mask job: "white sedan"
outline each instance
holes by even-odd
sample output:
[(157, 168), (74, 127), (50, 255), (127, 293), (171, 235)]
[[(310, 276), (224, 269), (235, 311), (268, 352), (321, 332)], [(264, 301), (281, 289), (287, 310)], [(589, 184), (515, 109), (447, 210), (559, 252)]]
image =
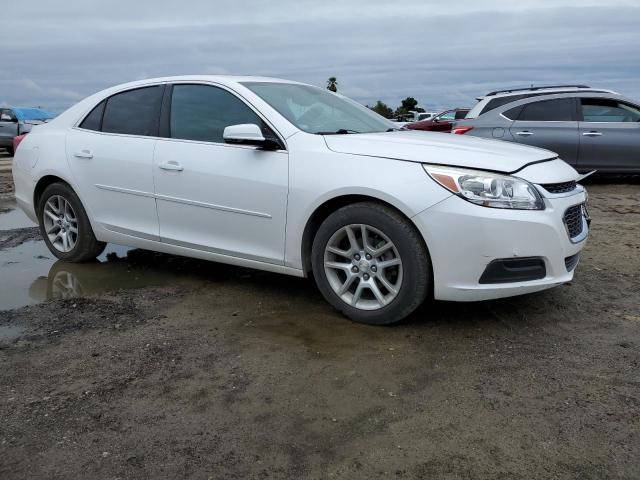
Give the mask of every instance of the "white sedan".
[(17, 201), (30, 218), (39, 223), (46, 244), (57, 258), (74, 262), (91, 260), (101, 253), (108, 242), (304, 277), (312, 275), (327, 301), (354, 321), (386, 325), (406, 317), (428, 297), (445, 300), (474, 301), (535, 292), (570, 281), (588, 232), (585, 189), (577, 183), (578, 173), (550, 151), (489, 140), (415, 131), (398, 131), (394, 124), (345, 97), (309, 85), (269, 78), (212, 76), (183, 76), (140, 81), (111, 88), (81, 101), (49, 123), (35, 128), (18, 147), (13, 166)]

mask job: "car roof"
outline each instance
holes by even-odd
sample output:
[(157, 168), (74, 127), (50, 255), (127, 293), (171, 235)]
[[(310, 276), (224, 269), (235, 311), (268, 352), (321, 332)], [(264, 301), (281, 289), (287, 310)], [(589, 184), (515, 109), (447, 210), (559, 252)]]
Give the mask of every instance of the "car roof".
[(504, 111), (511, 107), (539, 101), (560, 98), (578, 98), (582, 97), (589, 98), (613, 98), (621, 100), (631, 101), (619, 93), (604, 91), (575, 91), (573, 92), (554, 92), (518, 99), (500, 106), (495, 109), (497, 111)]
[[(569, 95), (582, 94), (600, 94), (620, 96), (620, 94), (611, 90), (587, 87), (539, 87), (532, 89), (512, 89), (508, 91), (489, 92), (494, 94), (478, 98), (478, 103), (467, 113), (467, 118), (475, 118), (492, 110), (525, 98), (539, 98), (551, 95), (565, 94)], [(514, 100), (510, 100), (509, 97), (514, 97)], [(493, 104), (491, 108), (488, 107)]]
[(464, 120), (474, 120), (478, 118), (492, 119), (492, 115), (500, 115), (509, 110), (531, 103), (548, 100), (568, 98), (597, 98), (614, 99), (634, 104), (638, 103), (618, 93), (611, 93), (600, 91), (591, 91), (579, 90), (581, 91), (563, 92), (553, 92), (541, 94), (524, 98), (519, 98), (505, 103), (473, 117), (467, 116)]
[(152, 78), (130, 82), (114, 86), (113, 89), (125, 89), (131, 87), (160, 83), (182, 82), (189, 81), (198, 81), (211, 82), (225, 84), (235, 84), (249, 82), (259, 82), (297, 84), (302, 84), (302, 83), (284, 79), (260, 76), (238, 75), (181, 75), (179, 76), (172, 76)]
[(550, 93), (559, 92), (566, 92), (591, 91), (616, 94), (614, 93), (618, 93), (608, 89), (595, 88), (585, 85), (551, 85), (547, 86), (533, 86), (521, 88), (511, 88), (492, 91), (483, 96), (477, 98), (477, 100), (485, 99), (488, 97), (499, 97), (521, 95), (529, 93), (539, 93), (546, 92)]

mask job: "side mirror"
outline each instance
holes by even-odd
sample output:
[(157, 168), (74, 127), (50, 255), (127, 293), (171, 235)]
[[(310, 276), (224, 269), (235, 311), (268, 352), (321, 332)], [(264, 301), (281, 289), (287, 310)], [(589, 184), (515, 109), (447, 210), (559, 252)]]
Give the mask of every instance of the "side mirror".
[(265, 138), (259, 126), (255, 124), (239, 124), (225, 127), (223, 134), (223, 138), (226, 143), (259, 146), (265, 148), (277, 148), (277, 143), (270, 139)]

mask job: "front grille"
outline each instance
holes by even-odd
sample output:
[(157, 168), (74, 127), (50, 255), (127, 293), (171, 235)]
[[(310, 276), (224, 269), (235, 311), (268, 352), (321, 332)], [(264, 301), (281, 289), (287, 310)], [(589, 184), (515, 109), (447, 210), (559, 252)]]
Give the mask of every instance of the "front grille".
[(583, 230), (583, 205), (579, 204), (568, 208), (565, 212), (563, 220), (567, 228), (568, 233), (569, 237), (573, 239), (581, 234)]
[(550, 193), (554, 194), (567, 193), (575, 190), (577, 185), (576, 181), (570, 181), (566, 182), (549, 184), (542, 184), (541, 186)]
[(571, 272), (577, 265), (579, 261), (580, 257), (580, 253), (578, 253), (571, 256), (565, 258), (565, 264), (567, 272)]

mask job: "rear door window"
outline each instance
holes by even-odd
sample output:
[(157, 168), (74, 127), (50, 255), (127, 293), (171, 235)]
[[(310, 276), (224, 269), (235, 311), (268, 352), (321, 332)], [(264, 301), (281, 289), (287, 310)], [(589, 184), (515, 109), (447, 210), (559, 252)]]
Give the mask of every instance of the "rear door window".
[(583, 122), (636, 122), (640, 121), (640, 108), (614, 100), (598, 98), (581, 98)]
[(146, 136), (157, 136), (161, 103), (164, 86), (153, 86), (131, 90), (114, 95), (107, 100), (102, 121), (102, 132)]
[(520, 121), (571, 121), (575, 120), (575, 106), (574, 99), (569, 98), (558, 99), (539, 101), (524, 105), (517, 119)]

